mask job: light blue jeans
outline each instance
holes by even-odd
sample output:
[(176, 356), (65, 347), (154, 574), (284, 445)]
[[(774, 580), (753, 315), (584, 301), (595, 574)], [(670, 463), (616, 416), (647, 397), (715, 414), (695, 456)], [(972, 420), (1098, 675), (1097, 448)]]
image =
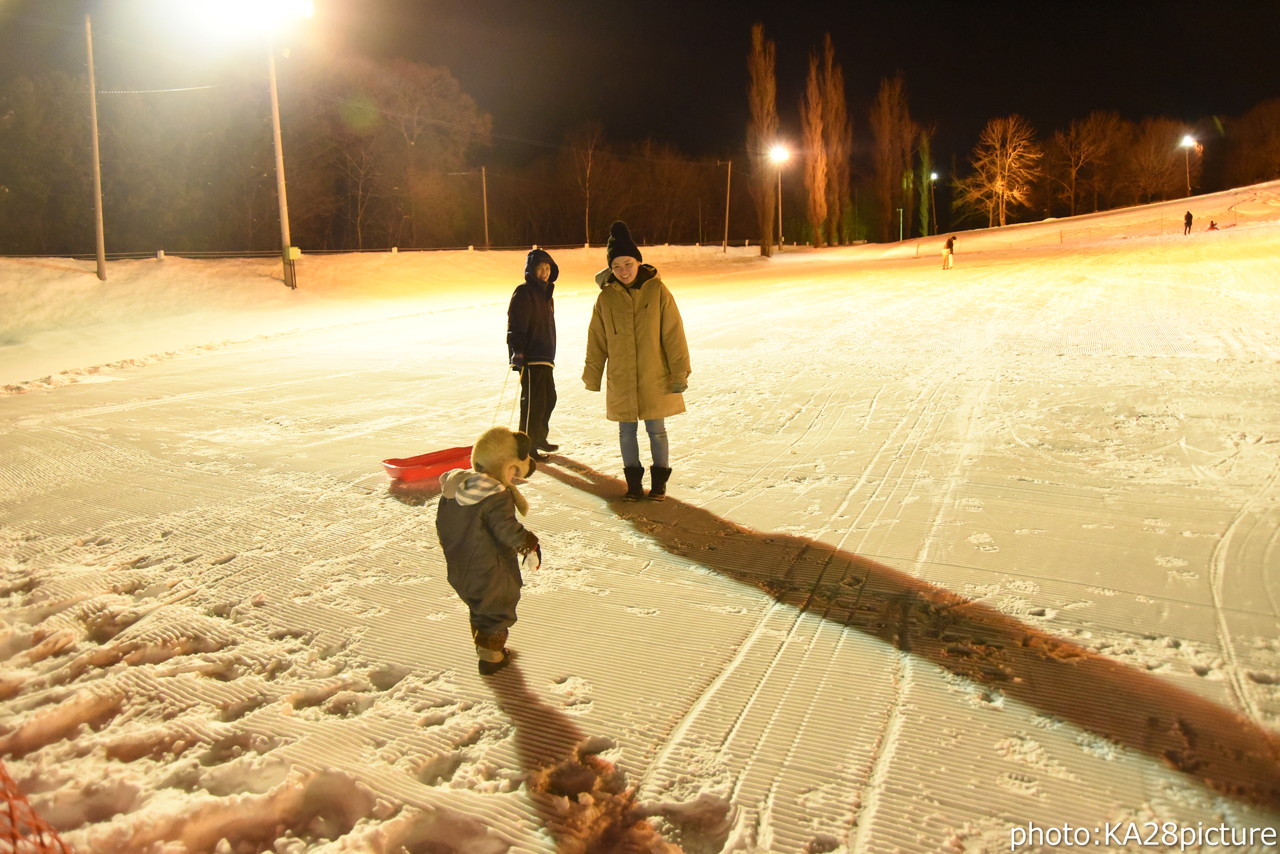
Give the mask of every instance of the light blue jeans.
[[(661, 468), (669, 468), (669, 446), (664, 419), (645, 420), (645, 428), (648, 433), (653, 466)], [(619, 422), (619, 434), (622, 457), (625, 467), (642, 467), (639, 454), (638, 431), (638, 422)]]

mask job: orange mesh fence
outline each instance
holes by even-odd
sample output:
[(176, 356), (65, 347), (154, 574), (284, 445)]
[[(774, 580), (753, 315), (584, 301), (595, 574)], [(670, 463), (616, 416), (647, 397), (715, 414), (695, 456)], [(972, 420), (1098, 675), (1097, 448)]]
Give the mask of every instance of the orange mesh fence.
[(16, 783), (0, 763), (0, 854), (74, 854), (73, 849), (60, 839), (56, 831), (36, 813)]

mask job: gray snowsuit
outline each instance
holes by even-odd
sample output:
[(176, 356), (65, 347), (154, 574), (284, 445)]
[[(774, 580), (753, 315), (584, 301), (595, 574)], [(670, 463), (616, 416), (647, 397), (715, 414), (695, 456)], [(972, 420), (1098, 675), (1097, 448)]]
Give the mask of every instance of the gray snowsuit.
[(538, 543), (537, 537), (522, 526), (516, 517), (514, 496), (503, 484), (486, 474), (467, 470), (454, 470), (441, 477), (442, 495), (438, 503), (436, 527), (447, 565), (447, 580), (470, 610), (470, 621), (476, 645), (500, 650), (507, 636), (507, 629), (517, 621), (516, 610), (522, 586), (518, 555), (532, 550)]

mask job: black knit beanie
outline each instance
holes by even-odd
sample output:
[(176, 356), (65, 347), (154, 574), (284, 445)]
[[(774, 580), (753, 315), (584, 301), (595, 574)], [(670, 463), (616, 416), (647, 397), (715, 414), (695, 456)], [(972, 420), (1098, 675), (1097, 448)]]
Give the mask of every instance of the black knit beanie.
[(627, 225), (621, 221), (615, 221), (610, 227), (610, 235), (607, 245), (607, 259), (610, 266), (616, 257), (623, 256), (634, 257), (638, 262), (643, 260), (640, 250), (632, 238)]

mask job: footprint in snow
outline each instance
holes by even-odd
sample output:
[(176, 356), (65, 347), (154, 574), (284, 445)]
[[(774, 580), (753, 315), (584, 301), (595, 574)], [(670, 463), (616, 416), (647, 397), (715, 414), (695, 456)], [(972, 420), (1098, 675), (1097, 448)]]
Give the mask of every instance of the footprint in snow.
[(981, 551), (990, 552), (995, 552), (999, 551), (999, 547), (995, 545), (992, 536), (984, 532), (981, 532), (970, 535), (966, 540)]

